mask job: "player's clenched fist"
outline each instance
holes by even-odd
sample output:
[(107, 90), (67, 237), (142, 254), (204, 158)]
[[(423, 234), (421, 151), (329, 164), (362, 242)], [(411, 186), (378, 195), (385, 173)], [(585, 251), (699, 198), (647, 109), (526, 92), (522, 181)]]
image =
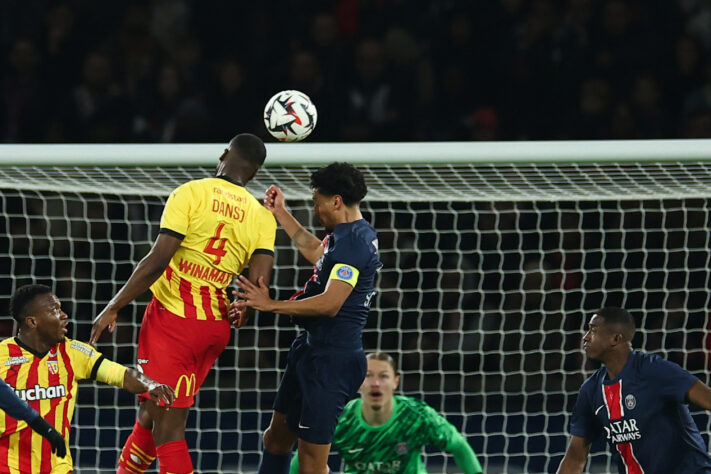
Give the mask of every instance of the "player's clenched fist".
[(283, 193), (281, 189), (275, 185), (271, 185), (265, 193), (264, 202), (264, 206), (275, 215), (285, 210), (285, 198)]

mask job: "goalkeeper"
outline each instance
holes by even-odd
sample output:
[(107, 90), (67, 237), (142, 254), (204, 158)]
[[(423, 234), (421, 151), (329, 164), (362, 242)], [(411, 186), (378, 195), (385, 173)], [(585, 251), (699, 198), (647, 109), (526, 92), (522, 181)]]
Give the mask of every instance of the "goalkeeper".
[[(339, 420), (332, 445), (340, 454), (345, 464), (344, 473), (427, 473), (421, 455), (422, 447), (431, 444), (453, 455), (457, 466), (466, 474), (482, 473), (482, 468), (474, 452), (462, 434), (450, 423), (427, 404), (410, 397), (394, 395), (400, 379), (391, 356), (381, 352), (367, 354), (368, 364), (366, 377), (361, 388), (362, 397), (349, 402)], [(298, 474), (298, 456), (293, 456), (290, 474)]]

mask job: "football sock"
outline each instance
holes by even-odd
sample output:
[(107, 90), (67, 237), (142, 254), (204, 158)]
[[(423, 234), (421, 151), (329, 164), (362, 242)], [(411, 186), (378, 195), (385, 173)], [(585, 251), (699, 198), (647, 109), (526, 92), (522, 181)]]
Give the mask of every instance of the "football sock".
[(263, 451), (261, 463), (258, 470), (258, 474), (288, 474), (290, 466), (291, 453), (280, 455), (271, 454), (267, 450)]
[(156, 450), (151, 430), (142, 426), (137, 420), (134, 425), (133, 430), (126, 442), (121, 453), (119, 460), (117, 474), (142, 474), (150, 467), (156, 456)]
[(180, 440), (166, 443), (159, 446), (156, 449), (159, 462), (160, 474), (193, 474), (193, 467), (186, 440)]

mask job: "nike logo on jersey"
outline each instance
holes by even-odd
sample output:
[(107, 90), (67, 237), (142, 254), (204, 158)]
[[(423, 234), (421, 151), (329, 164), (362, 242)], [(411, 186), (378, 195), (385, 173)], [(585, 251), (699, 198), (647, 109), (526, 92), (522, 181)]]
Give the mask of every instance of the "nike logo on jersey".
[(605, 407), (606, 406), (602, 405), (596, 409), (594, 413), (596, 415), (597, 415), (599, 411)]
[(348, 449), (348, 453), (350, 454), (357, 453), (363, 450), (365, 448), (355, 448), (353, 449)]
[(299, 421), (298, 428), (301, 429), (311, 429), (309, 428), (311, 427), (307, 426), (302, 425)]

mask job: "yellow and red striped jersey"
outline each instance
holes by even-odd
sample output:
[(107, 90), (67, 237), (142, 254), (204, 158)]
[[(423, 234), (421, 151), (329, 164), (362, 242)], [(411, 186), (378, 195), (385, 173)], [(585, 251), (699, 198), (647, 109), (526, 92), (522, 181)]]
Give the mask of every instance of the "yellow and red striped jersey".
[(165, 271), (151, 287), (153, 294), (170, 312), (188, 318), (203, 320), (219, 320), (226, 316), (229, 303), (225, 290), (236, 274), (240, 274), (255, 252), (273, 253), (276, 230), (276, 221), (272, 214), (242, 186), (231, 181), (226, 176), (189, 181), (175, 189), (166, 202), (160, 225), (160, 231), (181, 238), (182, 242)]
[(39, 354), (21, 342), (19, 338), (8, 338), (0, 343), (0, 377), (14, 389), (16, 394), (24, 400), (64, 437), (67, 448), (67, 456), (61, 459), (52, 454), (50, 444), (40, 435), (35, 432), (23, 421), (17, 421), (0, 410), (0, 473), (66, 473), (72, 471), (72, 461), (68, 446), (70, 425), (75, 407), (78, 380), (95, 378), (104, 356), (85, 343), (69, 339), (55, 345), (45, 354)]

